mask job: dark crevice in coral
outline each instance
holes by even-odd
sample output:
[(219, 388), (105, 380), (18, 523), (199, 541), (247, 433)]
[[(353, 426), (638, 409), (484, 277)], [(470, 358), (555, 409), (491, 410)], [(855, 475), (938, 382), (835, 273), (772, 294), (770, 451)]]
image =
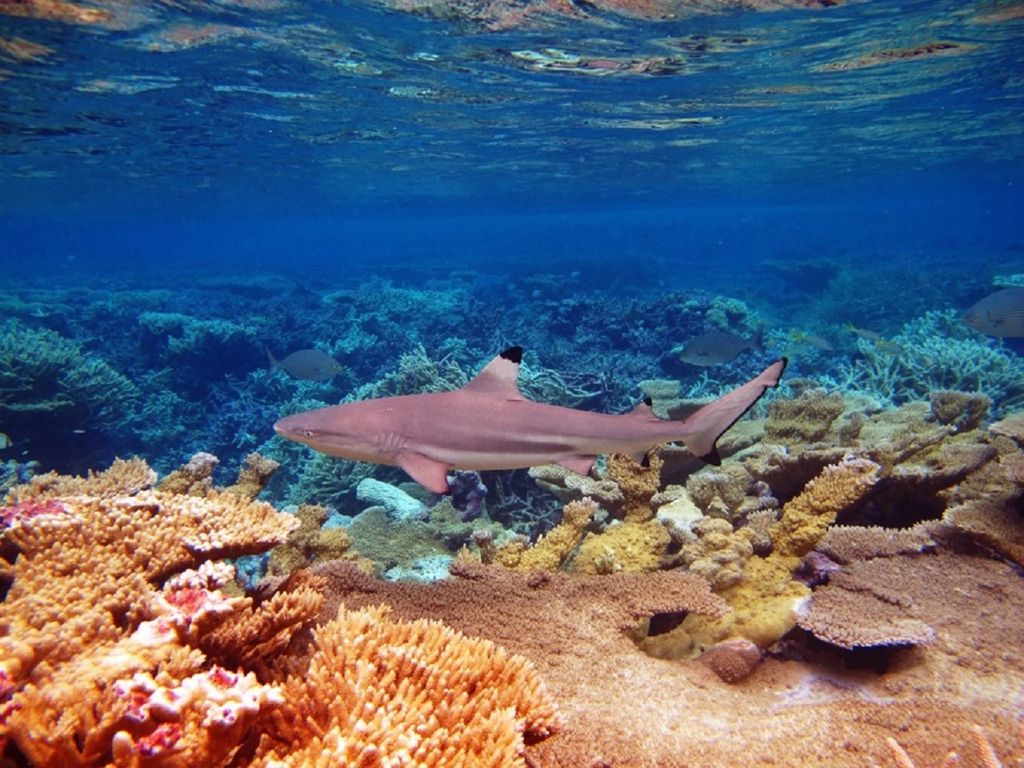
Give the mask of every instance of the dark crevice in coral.
[(654, 614), (650, 617), (647, 624), (647, 637), (651, 637), (661, 635), (671, 631), (680, 626), (688, 614), (688, 612), (670, 612)]

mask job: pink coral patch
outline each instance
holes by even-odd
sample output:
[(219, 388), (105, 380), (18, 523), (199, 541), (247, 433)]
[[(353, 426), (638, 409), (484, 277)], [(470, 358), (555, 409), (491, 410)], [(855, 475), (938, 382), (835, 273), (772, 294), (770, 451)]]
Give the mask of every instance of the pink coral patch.
[(64, 505), (57, 501), (50, 499), (44, 501), (26, 500), (0, 509), (0, 523), (4, 527), (10, 527), (30, 519), (45, 515), (65, 515), (69, 513)]
[(182, 733), (181, 725), (175, 723), (164, 723), (159, 726), (150, 734), (141, 738), (136, 742), (135, 750), (140, 757), (154, 757), (166, 752), (175, 748)]

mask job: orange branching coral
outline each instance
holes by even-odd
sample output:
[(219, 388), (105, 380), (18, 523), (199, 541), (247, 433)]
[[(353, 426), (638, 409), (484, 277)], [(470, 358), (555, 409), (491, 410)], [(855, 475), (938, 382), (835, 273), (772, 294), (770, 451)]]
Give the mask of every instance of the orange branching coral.
[(386, 605), (351, 611), (341, 609), (338, 618), (314, 631), (317, 649), (305, 674), (291, 676), (282, 688), (287, 704), (270, 713), (268, 728), (256, 756), (255, 765), (326, 767), (340, 765), (365, 766), (408, 765), (443, 766), (524, 766), (524, 737), (537, 741), (560, 729), (561, 721), (531, 663), (487, 641), (467, 637), (434, 620), (393, 621)]
[(106, 498), (118, 496), (131, 496), (142, 490), (151, 488), (157, 483), (157, 474), (141, 459), (135, 458), (127, 460), (116, 459), (107, 470), (100, 472), (89, 472), (86, 477), (70, 477), (51, 472), (33, 477), (29, 483), (11, 489), (4, 501), (9, 504), (38, 499), (79, 495)]
[[(129, 754), (172, 752), (176, 757), (166, 764), (214, 764), (220, 754), (212, 743), (228, 748), (263, 704), (276, 702), (275, 693), (255, 680), (206, 663), (197, 643), (205, 633), (248, 605), (249, 599), (227, 597), (218, 589), (233, 577), (233, 567), (209, 562), (224, 557), (262, 552), (283, 541), (297, 521), (267, 505), (215, 490), (202, 498), (149, 490), (156, 477), (142, 461), (116, 462), (108, 471), (82, 479), (45, 476), (11, 491), (1, 512), (4, 552), (17, 556), (9, 570), (14, 580), (0, 609), (0, 675), (5, 701), (0, 701), (0, 738), (12, 739), (31, 762), (40, 765), (92, 765), (116, 759), (130, 765)], [(279, 633), (310, 618), (320, 600), (297, 608), (273, 606), (276, 619), (267, 623)], [(248, 632), (244, 638), (263, 640), (278, 648), (271, 632)], [(169, 699), (182, 705), (171, 716)]]

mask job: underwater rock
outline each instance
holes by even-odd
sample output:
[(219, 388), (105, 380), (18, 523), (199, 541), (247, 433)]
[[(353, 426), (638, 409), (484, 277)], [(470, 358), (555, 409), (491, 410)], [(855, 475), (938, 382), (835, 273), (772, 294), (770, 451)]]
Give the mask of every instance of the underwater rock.
[(717, 674), (719, 678), (728, 683), (735, 683), (744, 680), (755, 670), (762, 660), (762, 653), (759, 647), (745, 638), (733, 638), (717, 643), (704, 651), (700, 656), (700, 661)]
[(681, 563), (686, 569), (707, 579), (714, 591), (719, 592), (740, 582), (743, 577), (743, 568), (747, 560), (753, 553), (753, 540), (756, 535), (753, 530), (745, 527), (735, 530), (727, 520), (707, 517), (696, 522), (693, 527), (696, 539), (683, 545), (674, 559)]
[(396, 486), (371, 478), (363, 478), (356, 487), (356, 496), (359, 501), (368, 502), (373, 506), (383, 507), (394, 520), (400, 522), (422, 519), (427, 515), (427, 507), (420, 501)]
[(859, 560), (865, 560), (876, 557), (889, 557), (901, 554), (914, 554), (928, 551), (936, 545), (927, 525), (921, 524), (905, 529), (897, 529), (874, 526), (854, 526), (834, 525), (830, 527), (816, 546), (816, 551), (823, 553), (837, 563), (846, 564)]
[(736, 463), (730, 463), (719, 467), (708, 467), (690, 476), (686, 482), (686, 491), (695, 504), (709, 516), (732, 521), (747, 498), (747, 493), (752, 483), (752, 477), (743, 465)]
[(560, 465), (550, 464), (528, 468), (528, 473), (542, 488), (552, 493), (564, 504), (579, 500), (588, 496), (606, 510), (618, 509), (624, 501), (622, 492), (617, 484), (609, 479), (600, 480), (579, 474)]

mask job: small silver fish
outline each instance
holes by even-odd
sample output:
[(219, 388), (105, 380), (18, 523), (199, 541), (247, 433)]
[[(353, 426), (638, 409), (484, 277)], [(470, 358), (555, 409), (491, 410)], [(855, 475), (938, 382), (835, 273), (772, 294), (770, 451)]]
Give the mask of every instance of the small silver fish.
[(741, 353), (749, 349), (763, 350), (763, 327), (759, 327), (750, 339), (744, 339), (737, 335), (722, 331), (714, 331), (702, 334), (688, 341), (678, 355), (683, 362), (698, 366), (712, 366), (725, 364), (733, 360)]
[(1024, 338), (1024, 287), (1012, 287), (993, 293), (977, 302), (965, 312), (962, 319), (967, 326), (986, 335), (1005, 338)]
[(299, 350), (291, 353), (278, 361), (268, 349), (267, 354), (271, 369), (279, 368), (295, 379), (322, 382), (327, 381), (342, 370), (341, 364), (320, 350), (310, 348)]

